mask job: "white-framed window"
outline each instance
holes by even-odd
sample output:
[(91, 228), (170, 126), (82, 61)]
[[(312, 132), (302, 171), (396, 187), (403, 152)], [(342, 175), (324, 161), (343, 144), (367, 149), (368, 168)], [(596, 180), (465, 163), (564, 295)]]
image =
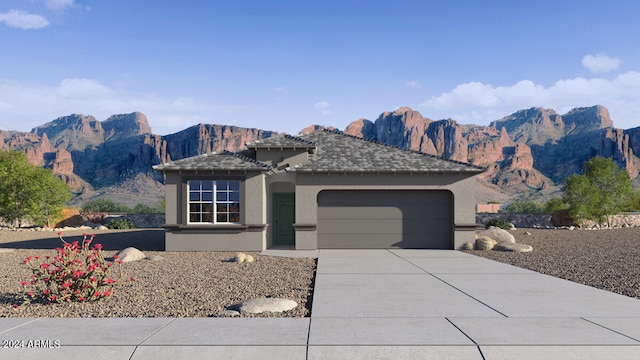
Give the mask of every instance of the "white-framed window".
[(190, 180), (187, 182), (188, 188), (188, 223), (211, 224), (240, 224), (240, 180)]

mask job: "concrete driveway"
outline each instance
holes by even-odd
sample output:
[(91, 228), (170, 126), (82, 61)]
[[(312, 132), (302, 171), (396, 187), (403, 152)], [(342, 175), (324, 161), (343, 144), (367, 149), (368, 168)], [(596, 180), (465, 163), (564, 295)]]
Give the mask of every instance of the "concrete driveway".
[[(303, 254), (319, 255), (311, 318), (287, 319), (172, 318), (168, 319), (0, 319), (0, 340), (7, 345), (24, 343), (22, 348), (0, 347), (0, 359), (64, 359), (80, 357), (96, 359), (172, 359), (180, 358), (227, 359), (512, 359), (640, 359), (640, 300), (619, 295), (455, 251), (439, 250), (322, 250)], [(267, 251), (271, 255), (298, 255), (302, 253)]]

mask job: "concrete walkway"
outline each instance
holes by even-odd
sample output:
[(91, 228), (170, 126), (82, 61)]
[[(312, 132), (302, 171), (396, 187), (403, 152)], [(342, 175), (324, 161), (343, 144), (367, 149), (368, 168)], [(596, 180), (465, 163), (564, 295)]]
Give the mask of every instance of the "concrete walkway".
[[(1, 359), (165, 359), (438, 359), (640, 359), (640, 300), (607, 292), (455, 251), (429, 250), (320, 250), (311, 318), (293, 319), (264, 318), (254, 319), (213, 318), (79, 319), (46, 318), (42, 319), (0, 319)], [(7, 349), (8, 341), (23, 341), (23, 349)], [(280, 252), (271, 255), (287, 255)]]

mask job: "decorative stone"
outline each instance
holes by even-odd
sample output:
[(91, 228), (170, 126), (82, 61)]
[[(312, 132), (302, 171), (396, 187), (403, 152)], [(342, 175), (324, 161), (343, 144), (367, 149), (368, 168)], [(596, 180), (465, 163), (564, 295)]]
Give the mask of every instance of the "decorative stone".
[(223, 310), (225, 311), (221, 311), (218, 315), (218, 317), (237, 317), (241, 315), (241, 313), (237, 311), (233, 310)]
[(498, 243), (516, 243), (515, 238), (512, 234), (507, 231), (496, 227), (495, 227), (484, 230), (477, 231), (479, 235), (488, 237), (494, 240)]
[(524, 234), (529, 236), (533, 235), (528, 231), (525, 231), (525, 233)]
[(526, 252), (530, 252), (533, 250), (532, 246), (524, 244), (514, 243), (499, 243), (492, 249), (497, 251), (514, 252), (522, 253)]
[(242, 303), (239, 308), (240, 312), (244, 313), (248, 313), (255, 314), (265, 312), (282, 312), (286, 311), (291, 310), (297, 307), (297, 302), (288, 299), (278, 298), (258, 298), (254, 299), (248, 300)]
[(236, 253), (236, 254), (233, 260), (234, 261), (238, 263), (242, 263), (245, 262), (247, 255), (243, 253), (239, 252), (241, 253)]
[(133, 247), (129, 247), (119, 251), (116, 255), (124, 262), (130, 262), (144, 259), (146, 257), (144, 253), (137, 249)]
[(247, 263), (251, 263), (255, 260), (253, 256), (248, 254), (247, 254), (245, 258), (245, 262)]
[(462, 250), (474, 250), (475, 248), (475, 243), (470, 241), (465, 243), (462, 246)]
[(476, 240), (476, 249), (479, 250), (491, 250), (497, 243), (497, 241), (493, 239), (486, 236), (481, 236), (480, 238)]

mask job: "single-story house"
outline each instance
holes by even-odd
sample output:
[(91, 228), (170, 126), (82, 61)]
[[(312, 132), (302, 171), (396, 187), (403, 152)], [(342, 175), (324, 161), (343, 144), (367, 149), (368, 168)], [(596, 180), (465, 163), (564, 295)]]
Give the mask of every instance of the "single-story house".
[(362, 139), (339, 131), (321, 130), (297, 136), (282, 135), (247, 143), (245, 149), (237, 152), (221, 151), (174, 161), (154, 166), (154, 170), (163, 172), (166, 180), (166, 210), (165, 239), (167, 251), (260, 251), (274, 247), (302, 249), (355, 248), (407, 248), (456, 249), (475, 238), (475, 175), (483, 172), (484, 168)]

